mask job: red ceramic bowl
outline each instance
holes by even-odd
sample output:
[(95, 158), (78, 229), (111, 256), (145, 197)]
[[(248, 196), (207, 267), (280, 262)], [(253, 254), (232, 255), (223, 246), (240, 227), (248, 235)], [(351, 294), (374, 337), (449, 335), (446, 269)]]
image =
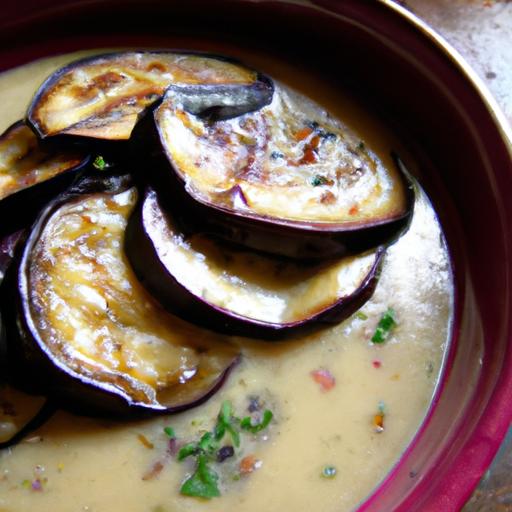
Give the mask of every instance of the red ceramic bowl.
[(206, 48), (202, 40), (211, 37), (229, 44), (244, 45), (273, 53), (285, 53), (288, 58), (318, 68), (330, 77), (357, 92), (392, 125), (420, 164), (423, 183), (440, 214), (453, 258), (456, 282), (456, 308), (452, 343), (444, 375), (427, 419), (405, 454), (378, 489), (360, 507), (360, 511), (459, 511), (492, 460), (512, 418), (512, 330), (510, 314), (512, 278), (512, 136), (509, 126), (482, 83), (451, 47), (415, 17), (389, 0), (190, 0), (186, 2), (149, 0), (33, 0), (3, 4), (0, 25), (0, 69), (7, 69), (41, 56), (91, 47), (175, 44), (177, 35)]

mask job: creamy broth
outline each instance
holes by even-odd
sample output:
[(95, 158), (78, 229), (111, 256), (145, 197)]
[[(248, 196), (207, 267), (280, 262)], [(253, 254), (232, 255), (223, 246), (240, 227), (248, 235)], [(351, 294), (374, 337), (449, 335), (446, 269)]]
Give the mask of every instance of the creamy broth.
[[(294, 341), (271, 343), (236, 338), (231, 340), (241, 348), (242, 360), (220, 392), (203, 405), (180, 414), (137, 421), (121, 422), (84, 418), (61, 412), (21, 444), (0, 453), (0, 512), (118, 512), (179, 512), (189, 510), (255, 512), (307, 511), (329, 512), (351, 510), (373, 490), (395, 464), (425, 417), (437, 382), (449, 336), (453, 298), (450, 264), (439, 225), (429, 202), (420, 194), (416, 202), (414, 216), (409, 231), (388, 250), (374, 297), (357, 313), (341, 324)], [(222, 402), (230, 399), (237, 414), (246, 415), (249, 397), (258, 396), (275, 415), (264, 435), (243, 437), (240, 457), (252, 453), (260, 463), (255, 471), (237, 479), (231, 470), (219, 471), (222, 496), (206, 501), (179, 495), (180, 484), (193, 470), (192, 461), (178, 462), (165, 454), (169, 440), (162, 429), (171, 425), (180, 439), (195, 440), (201, 432), (212, 428)], [(387, 153), (396, 143), (375, 121), (332, 86), (281, 63), (269, 63), (257, 55), (248, 55), (247, 61), (324, 104), (352, 128), (380, 156), (385, 165), (393, 166)], [(21, 118), (35, 89), (50, 72), (78, 55), (71, 55), (36, 62), (0, 76), (0, 96), (3, 100), (1, 130)], [(395, 308), (398, 325), (384, 344), (373, 344), (370, 340), (378, 322), (389, 306)], [(7, 400), (22, 411), (32, 400), (8, 389), (0, 389), (0, 405)], [(326, 370), (335, 380), (335, 386), (323, 388), (321, 379), (314, 379), (316, 370)], [(0, 407), (0, 434), (8, 431), (12, 418)], [(321, 477), (326, 465), (336, 467), (335, 478)], [(384, 430), (380, 429), (374, 419), (384, 410)], [(161, 472), (150, 474), (156, 463), (161, 463)], [(41, 490), (32, 488), (35, 480), (41, 481)]]

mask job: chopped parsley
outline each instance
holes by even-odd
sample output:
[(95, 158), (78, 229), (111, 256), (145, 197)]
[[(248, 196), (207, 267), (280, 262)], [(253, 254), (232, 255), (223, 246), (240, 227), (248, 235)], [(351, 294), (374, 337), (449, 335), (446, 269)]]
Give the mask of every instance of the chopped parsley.
[(384, 343), (389, 336), (389, 335), (396, 326), (397, 324), (395, 317), (396, 314), (393, 308), (388, 308), (381, 318), (371, 339), (372, 343), (379, 344)]
[(173, 428), (171, 427), (166, 427), (163, 429), (165, 434), (170, 438), (172, 439), (176, 438), (175, 432)]
[[(260, 423), (253, 424), (250, 416), (246, 417), (241, 420), (235, 416), (231, 402), (225, 400), (222, 404), (213, 430), (203, 433), (198, 442), (190, 442), (181, 447), (177, 455), (177, 460), (182, 461), (190, 457), (195, 457), (196, 464), (194, 473), (185, 480), (180, 489), (182, 495), (206, 499), (221, 496), (218, 485), (219, 477), (213, 466), (214, 463), (222, 463), (225, 459), (235, 455), (235, 448), (239, 448), (241, 443), (241, 432), (249, 432), (255, 434), (265, 429), (273, 419), (273, 413), (266, 409)], [(228, 435), (232, 444), (227, 444), (222, 440)], [(175, 434), (171, 428), (170, 433), (165, 429), (166, 435)]]
[(315, 175), (311, 180), (311, 185), (315, 187), (318, 186), (323, 185), (327, 183), (327, 179), (324, 176), (320, 175)]
[(218, 486), (218, 475), (209, 465), (208, 455), (204, 454), (200, 454), (197, 458), (196, 470), (182, 485), (180, 490), (181, 494), (188, 496), (209, 499), (220, 496), (220, 492)]
[(105, 170), (109, 166), (101, 155), (97, 155), (93, 162), (93, 166), (97, 169), (101, 171)]
[(273, 413), (269, 410), (265, 410), (263, 414), (262, 422), (254, 424), (253, 425), (251, 417), (246, 417), (241, 420), (240, 425), (242, 429), (255, 434), (266, 428), (269, 424), (273, 417)]

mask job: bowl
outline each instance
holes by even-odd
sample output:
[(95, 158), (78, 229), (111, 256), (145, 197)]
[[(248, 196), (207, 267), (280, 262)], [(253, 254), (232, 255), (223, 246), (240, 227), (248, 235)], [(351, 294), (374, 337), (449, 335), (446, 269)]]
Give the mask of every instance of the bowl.
[(212, 36), (227, 46), (235, 43), (274, 53), (283, 53), (296, 62), (307, 62), (358, 95), (390, 124), (419, 164), (420, 179), (438, 211), (447, 237), (455, 271), (456, 291), (452, 341), (441, 380), (425, 421), (398, 463), (369, 498), (360, 505), (359, 511), (457, 511), (462, 507), (495, 455), (512, 417), (512, 327), (510, 313), (512, 281), (512, 185), (512, 131), (485, 86), (455, 50), (415, 16), (389, 0), (217, 0), (162, 1), (108, 0), (67, 1), (34, 0), (4, 5), (0, 29), (0, 69), (4, 70), (43, 56), (93, 47), (132, 46), (164, 46), (170, 37), (202, 43)]

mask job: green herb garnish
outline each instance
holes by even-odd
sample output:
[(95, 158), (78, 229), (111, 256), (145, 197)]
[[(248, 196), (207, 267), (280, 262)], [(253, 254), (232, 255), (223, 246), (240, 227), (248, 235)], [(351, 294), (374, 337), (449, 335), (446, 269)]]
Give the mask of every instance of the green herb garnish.
[[(262, 421), (254, 426), (251, 422), (251, 417), (247, 417), (241, 420), (235, 416), (231, 402), (224, 401), (217, 417), (217, 421), (212, 431), (203, 433), (198, 442), (192, 442), (185, 445), (180, 449), (177, 455), (177, 460), (182, 461), (191, 456), (196, 457), (196, 470), (183, 484), (180, 491), (183, 495), (209, 499), (220, 495), (218, 484), (219, 477), (212, 465), (216, 462), (222, 462), (218, 456), (220, 451), (229, 447), (233, 455), (234, 449), (230, 444), (226, 445), (221, 441), (228, 434), (234, 447), (240, 447), (240, 431), (247, 431), (255, 434), (268, 426), (273, 416), (272, 412), (268, 410), (264, 412)], [(170, 428), (170, 433), (166, 432), (169, 436), (175, 432)]]
[(220, 496), (220, 492), (217, 483), (219, 478), (217, 474), (209, 465), (208, 457), (204, 454), (200, 454), (197, 458), (197, 463), (195, 472), (184, 482), (180, 490), (181, 494), (188, 496), (209, 499)]
[(197, 445), (194, 443), (189, 443), (185, 445), (179, 450), (177, 457), (179, 462), (180, 461), (181, 461), (192, 455), (194, 455), (197, 453), (198, 449)]
[(323, 185), (327, 183), (327, 179), (324, 176), (320, 175), (315, 175), (311, 180), (311, 185), (315, 187), (318, 186)]
[(175, 432), (173, 428), (171, 427), (166, 427), (162, 430), (164, 430), (164, 432), (169, 438), (174, 439), (176, 438)]
[(269, 410), (265, 410), (263, 414), (263, 418), (261, 422), (256, 424), (252, 424), (252, 420), (251, 417), (247, 417), (243, 418), (240, 424), (241, 428), (254, 434), (255, 434), (266, 428), (269, 424), (273, 417), (273, 413)]
[(383, 314), (371, 339), (372, 342), (377, 344), (384, 343), (393, 329), (394, 329), (397, 324), (395, 317), (395, 312), (393, 308), (388, 308), (384, 314)]
[(104, 159), (101, 155), (98, 155), (93, 162), (93, 166), (97, 169), (102, 171), (106, 169), (108, 166)]
[(356, 314), (356, 318), (357, 318), (364, 321), (368, 319), (368, 317), (364, 312), (360, 311), (359, 310)]
[(217, 423), (214, 430), (215, 438), (220, 441), (227, 431), (230, 435), (235, 447), (240, 447), (240, 436), (236, 427), (240, 421), (233, 415), (232, 404), (228, 401), (224, 401), (218, 416)]

